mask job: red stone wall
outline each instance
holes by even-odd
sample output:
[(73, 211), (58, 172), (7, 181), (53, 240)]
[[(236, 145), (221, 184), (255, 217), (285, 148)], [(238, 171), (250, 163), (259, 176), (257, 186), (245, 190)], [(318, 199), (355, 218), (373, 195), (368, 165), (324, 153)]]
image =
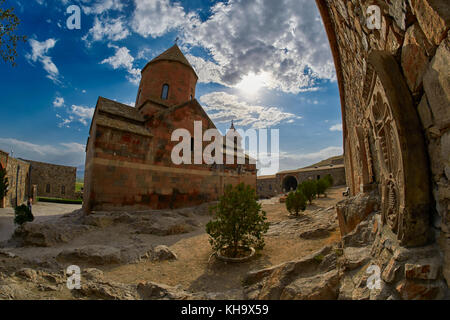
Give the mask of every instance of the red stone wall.
[[(117, 208), (146, 209), (151, 208), (155, 209), (185, 207), (215, 200), (222, 194), (224, 185), (229, 184), (235, 185), (241, 182), (248, 184), (256, 188), (256, 170), (255, 165), (243, 165), (239, 174), (237, 170), (238, 165), (223, 165), (191, 164), (175, 165), (171, 158), (172, 148), (180, 142), (171, 142), (172, 132), (176, 129), (183, 128), (194, 134), (194, 121), (203, 121), (203, 131), (215, 127), (195, 100), (170, 112), (164, 113), (148, 122), (148, 128), (153, 137), (148, 137), (99, 126), (94, 123), (91, 136), (96, 138), (88, 143), (87, 152), (85, 182), (85, 207), (89, 210), (108, 210)], [(204, 147), (209, 143), (205, 141)]]
[(193, 70), (187, 66), (178, 62), (170, 61), (158, 61), (148, 65), (142, 72), (142, 77), (138, 92), (139, 97), (138, 97), (136, 106), (140, 107), (142, 103), (149, 99), (158, 101), (161, 100), (162, 89), (164, 84), (169, 84), (169, 92), (168, 99), (161, 101), (170, 106), (174, 106), (190, 100), (190, 96), (195, 97), (195, 91), (197, 78)]

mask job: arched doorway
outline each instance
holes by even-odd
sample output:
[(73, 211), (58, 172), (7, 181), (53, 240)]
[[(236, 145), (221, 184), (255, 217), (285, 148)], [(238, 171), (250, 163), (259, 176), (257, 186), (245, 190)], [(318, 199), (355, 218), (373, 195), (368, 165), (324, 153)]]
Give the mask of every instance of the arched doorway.
[(286, 176), (283, 180), (282, 187), (283, 191), (288, 192), (293, 191), (297, 189), (298, 183), (297, 179), (293, 176)]

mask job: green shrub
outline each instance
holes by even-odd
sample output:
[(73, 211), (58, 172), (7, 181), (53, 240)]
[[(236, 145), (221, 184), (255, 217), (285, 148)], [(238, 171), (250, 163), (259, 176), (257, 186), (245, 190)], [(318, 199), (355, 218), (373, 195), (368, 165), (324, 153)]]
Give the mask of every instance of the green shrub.
[(328, 188), (333, 186), (334, 185), (334, 181), (333, 177), (329, 174), (325, 176), (324, 179), (327, 182)]
[(261, 205), (256, 201), (257, 197), (254, 189), (242, 183), (234, 187), (230, 185), (226, 186), (224, 194), (220, 199), (218, 204), (210, 209), (214, 216), (214, 220), (210, 221), (206, 226), (206, 231), (210, 237), (209, 241), (211, 245), (216, 252), (228, 247), (228, 254), (232, 257), (238, 256), (238, 251), (241, 246), (246, 247), (253, 246), (257, 249), (261, 249), (265, 246), (263, 236), (268, 231), (269, 225), (266, 221), (266, 213), (261, 210)]
[(326, 191), (329, 187), (329, 183), (325, 178), (321, 178), (323, 179), (320, 179), (316, 182), (317, 194), (319, 196), (323, 194), (324, 195), (326, 195)]
[(26, 222), (30, 222), (34, 220), (34, 216), (32, 214), (30, 210), (27, 206), (23, 204), (24, 205), (18, 206), (15, 209), (15, 216), (14, 223), (18, 225), (21, 225)]
[(317, 188), (316, 181), (314, 180), (304, 180), (299, 187), (299, 189), (303, 194), (309, 202), (311, 204), (312, 204), (312, 200), (316, 197), (317, 193)]
[(288, 211), (292, 214), (298, 215), (300, 211), (304, 211), (306, 208), (306, 203), (307, 199), (306, 198), (300, 190), (295, 191), (297, 192), (290, 192), (287, 197), (286, 200), (286, 207)]

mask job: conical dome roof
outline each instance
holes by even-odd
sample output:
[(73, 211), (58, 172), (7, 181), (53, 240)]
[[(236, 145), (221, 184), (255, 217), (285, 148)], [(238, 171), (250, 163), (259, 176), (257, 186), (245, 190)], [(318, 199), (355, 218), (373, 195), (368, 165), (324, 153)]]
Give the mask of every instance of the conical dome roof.
[(194, 68), (192, 66), (186, 58), (176, 43), (175, 45), (168, 49), (158, 56), (150, 61), (147, 65), (154, 63), (158, 61), (175, 61), (183, 64), (187, 66), (193, 70), (195, 74), (195, 72)]

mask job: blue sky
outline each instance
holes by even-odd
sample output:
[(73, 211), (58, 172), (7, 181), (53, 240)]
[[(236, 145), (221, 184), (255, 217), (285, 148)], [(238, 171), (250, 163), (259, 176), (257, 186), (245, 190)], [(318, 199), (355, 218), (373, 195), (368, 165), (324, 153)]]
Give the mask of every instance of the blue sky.
[[(246, 0), (224, 1), (198, 0), (175, 1), (162, 0), (6, 0), (4, 7), (13, 6), (22, 23), (18, 32), (28, 36), (29, 41), (18, 46), (17, 68), (0, 61), (1, 114), (0, 149), (15, 152), (13, 156), (79, 167), (79, 175), (83, 173), (84, 151), (91, 118), (98, 95), (134, 106), (141, 68), (151, 59), (173, 45), (175, 38), (179, 38), (178, 44), (199, 75), (196, 97), (221, 131), (225, 131), (233, 118), (238, 128), (267, 128), (280, 130), (280, 169), (291, 169), (305, 166), (342, 152), (342, 131), (339, 94), (329, 45), (315, 2), (311, 0)], [(81, 7), (81, 30), (68, 30), (66, 22), (70, 15), (65, 11), (71, 4)]]

